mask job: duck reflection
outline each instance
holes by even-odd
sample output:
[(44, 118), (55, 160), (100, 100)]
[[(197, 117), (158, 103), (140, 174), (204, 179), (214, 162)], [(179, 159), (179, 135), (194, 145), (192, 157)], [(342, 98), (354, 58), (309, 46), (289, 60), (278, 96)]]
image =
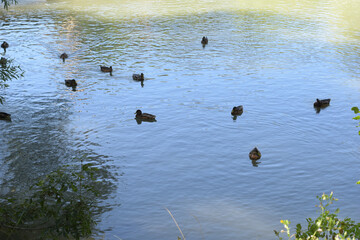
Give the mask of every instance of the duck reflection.
[(140, 74), (133, 74), (132, 78), (133, 78), (134, 81), (140, 82), (142, 88), (143, 86), (144, 88), (144, 74), (142, 73)]
[(252, 163), (253, 167), (258, 167), (258, 165), (262, 162), (260, 162), (257, 160), (252, 160)]
[(142, 122), (157, 122), (156, 119), (147, 119), (135, 118), (136, 121), (139, 126)]
[(1, 67), (4, 68), (6, 67), (7, 62), (8, 62), (6, 58), (2, 57), (1, 56), (0, 63)]

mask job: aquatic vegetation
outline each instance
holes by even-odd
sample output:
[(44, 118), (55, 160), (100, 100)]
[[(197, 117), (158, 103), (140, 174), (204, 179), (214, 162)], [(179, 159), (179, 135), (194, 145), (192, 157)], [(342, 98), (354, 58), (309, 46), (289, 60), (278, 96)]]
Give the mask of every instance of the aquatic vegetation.
[[(171, 212), (168, 208), (165, 208), (166, 210), (169, 214), (173, 220), (179, 231), (182, 237), (182, 240), (186, 240), (186, 239), (179, 225)], [(179, 238), (178, 236), (178, 240), (181, 240), (180, 236)]]
[(26, 231), (36, 232), (45, 239), (55, 239), (61, 236), (78, 239), (85, 237), (90, 236), (96, 223), (95, 218), (102, 211), (99, 205), (101, 189), (107, 184), (106, 179), (100, 179), (99, 174), (100, 170), (92, 164), (82, 164), (80, 170), (74, 170), (72, 166), (66, 166), (50, 173), (37, 181), (26, 193), (21, 192), (12, 191), (6, 196), (0, 197), (0, 227), (1, 229), (0, 238), (12, 239), (22, 235)]
[[(13, 79), (18, 79), (23, 76), (24, 71), (20, 68), (20, 66), (13, 65), (13, 60), (2, 57), (1, 57), (0, 62), (0, 89), (8, 87), (8, 86), (5, 82), (9, 81)], [(4, 100), (4, 99), (1, 95), (0, 97), (0, 104), (2, 104)]]
[(311, 217), (306, 219), (308, 226), (304, 230), (301, 224), (296, 224), (296, 233), (292, 234), (289, 226), (291, 221), (287, 220), (283, 220), (279, 221), (284, 225), (285, 230), (278, 231), (274, 230), (276, 236), (280, 239), (285, 239), (279, 235), (282, 233), (286, 233), (288, 239), (308, 239), (312, 240), (325, 239), (347, 239), (351, 240), (360, 238), (360, 223), (356, 223), (350, 218), (346, 218), (342, 220), (338, 218), (339, 209), (336, 209), (333, 214), (328, 208), (333, 202), (339, 200), (333, 197), (333, 191), (328, 195), (324, 193), (322, 196), (316, 196), (320, 203), (317, 207), (321, 209), (320, 215), (314, 221)]
[[(359, 114), (352, 119), (356, 120), (360, 120), (360, 113), (359, 115), (360, 112), (358, 107), (352, 107), (351, 110), (354, 111), (355, 114)], [(360, 126), (360, 122), (359, 125), (356, 127), (359, 127)], [(360, 136), (360, 132), (359, 130), (359, 134)]]

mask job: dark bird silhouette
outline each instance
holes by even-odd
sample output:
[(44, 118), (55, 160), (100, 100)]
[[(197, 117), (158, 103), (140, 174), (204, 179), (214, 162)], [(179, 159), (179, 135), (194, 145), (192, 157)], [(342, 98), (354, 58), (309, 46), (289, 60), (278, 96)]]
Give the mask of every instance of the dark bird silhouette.
[(112, 77), (112, 72), (113, 70), (111, 65), (110, 67), (102, 66), (100, 64), (100, 68), (102, 72), (109, 72)]
[(208, 38), (204, 36), (203, 37), (201, 41), (201, 44), (205, 45), (208, 44)]
[(241, 105), (237, 106), (238, 107), (234, 106), (231, 112), (232, 115), (235, 116), (240, 116), (243, 112), (243, 106)]
[(77, 83), (75, 79), (68, 79), (66, 80), (65, 81), (65, 85), (68, 87), (72, 87), (72, 90), (75, 91), (76, 91), (76, 89)]
[(321, 109), (323, 109), (329, 106), (330, 102), (331, 99), (324, 99), (322, 100), (316, 99), (316, 102), (314, 102), (314, 107), (316, 111), (316, 113), (320, 113)]
[(316, 102), (314, 102), (314, 107), (325, 107), (329, 105), (330, 104), (330, 100), (332, 99), (324, 99), (322, 100), (316, 99)]
[(144, 74), (142, 73), (140, 74), (133, 74), (132, 78), (134, 79), (132, 80), (139, 81), (143, 81), (144, 79)]
[(152, 122), (156, 121), (156, 116), (151, 114), (146, 113), (142, 113), (142, 111), (140, 110), (138, 110), (134, 113), (136, 114), (135, 119), (141, 123), (141, 121), (145, 121)]
[(255, 147), (251, 152), (250, 150), (249, 157), (251, 160), (257, 160), (261, 158), (261, 154), (259, 150)]
[(62, 58), (64, 63), (66, 58), (67, 59), (68, 58), (68, 54), (64, 53), (63, 52), (60, 56), (61, 60)]
[(6, 51), (6, 50), (9, 46), (9, 44), (5, 41), (1, 44), (1, 48), (5, 49), (4, 50), (5, 53)]
[(231, 112), (231, 113), (233, 116), (233, 117), (234, 122), (237, 118), (237, 117), (242, 115), (243, 111), (243, 106), (241, 105), (237, 106), (238, 107), (234, 106)]

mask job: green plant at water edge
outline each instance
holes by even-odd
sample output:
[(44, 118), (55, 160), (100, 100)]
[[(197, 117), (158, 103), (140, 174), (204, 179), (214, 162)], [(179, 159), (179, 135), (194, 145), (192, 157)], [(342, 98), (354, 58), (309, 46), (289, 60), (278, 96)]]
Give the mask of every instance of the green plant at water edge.
[(29, 189), (29, 193), (24, 198), (23, 194), (15, 194), (0, 199), (0, 231), (6, 233), (7, 237), (11, 238), (20, 231), (38, 231), (42, 239), (57, 239), (61, 236), (78, 239), (89, 236), (96, 223), (94, 219), (95, 215), (100, 212), (97, 199), (101, 183), (95, 176), (98, 169), (91, 164), (86, 164), (81, 166), (81, 171), (75, 171), (68, 166), (53, 172), (38, 180), (36, 184)]
[[(358, 107), (352, 107), (352, 109), (350, 110), (354, 111), (355, 114), (359, 114), (360, 112)], [(353, 118), (355, 120), (360, 120), (360, 115), (358, 115)], [(360, 181), (358, 181), (357, 184), (360, 184)], [(360, 126), (360, 122), (359, 125), (356, 127), (359, 127)], [(359, 134), (360, 136), (360, 132), (359, 130)]]
[(320, 216), (314, 220), (310, 218), (306, 218), (308, 226), (306, 230), (302, 228), (301, 224), (296, 224), (296, 233), (291, 234), (289, 224), (290, 226), (290, 221), (286, 220), (279, 221), (285, 226), (285, 230), (278, 231), (274, 230), (276, 236), (280, 239), (284, 239), (284, 238), (280, 236), (280, 233), (286, 233), (287, 237), (285, 239), (301, 239), (314, 240), (321, 239), (332, 240), (347, 239), (351, 240), (360, 239), (360, 223), (356, 223), (349, 218), (345, 218), (344, 220), (338, 219), (337, 214), (339, 213), (339, 209), (336, 209), (332, 214), (328, 208), (334, 201), (337, 201), (337, 199), (333, 197), (333, 193), (331, 191), (330, 195), (324, 194), (321, 196), (316, 196), (320, 202), (318, 206), (321, 210)]
[[(360, 112), (358, 107), (352, 107), (351, 110), (354, 111), (355, 114), (359, 114)], [(360, 120), (360, 115), (358, 115), (353, 118), (355, 120)], [(356, 127), (359, 127), (360, 126), (360, 122), (359, 125)], [(360, 136), (360, 132), (359, 130), (359, 134)]]
[[(17, 79), (23, 76), (23, 70), (18, 66), (12, 65), (13, 61), (12, 59), (8, 59), (1, 57), (0, 62), (0, 88), (3, 89), (9, 86), (5, 83), (8, 81), (13, 79)], [(1, 95), (0, 97), (0, 103), (2, 104), (4, 100), (4, 99)]]

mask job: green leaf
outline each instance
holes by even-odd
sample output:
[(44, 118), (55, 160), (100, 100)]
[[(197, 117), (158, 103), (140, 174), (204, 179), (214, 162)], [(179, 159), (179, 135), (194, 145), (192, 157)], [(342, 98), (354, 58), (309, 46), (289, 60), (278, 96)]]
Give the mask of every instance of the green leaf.
[(358, 114), (360, 112), (358, 107), (352, 107), (351, 110), (354, 111), (355, 114)]
[(360, 120), (360, 116), (357, 116), (352, 119), (356, 120)]
[[(360, 184), (360, 179), (359, 181), (355, 184)], [(360, 131), (359, 134), (360, 136)]]

